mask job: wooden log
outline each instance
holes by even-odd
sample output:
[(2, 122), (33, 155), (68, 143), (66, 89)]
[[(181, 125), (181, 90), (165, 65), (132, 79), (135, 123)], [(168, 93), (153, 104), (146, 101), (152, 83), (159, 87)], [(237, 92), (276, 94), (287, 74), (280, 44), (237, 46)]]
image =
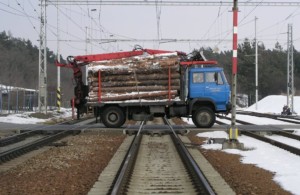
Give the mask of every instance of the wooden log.
[[(155, 99), (155, 97), (158, 97), (168, 95), (170, 91), (157, 91), (153, 92), (138, 93), (122, 94), (110, 94), (112, 93), (107, 94), (103, 94), (103, 96), (101, 96), (101, 100), (104, 101), (120, 101), (138, 99), (148, 98)], [(94, 101), (98, 101), (98, 96), (91, 96), (87, 98), (87, 100), (92, 102)], [(177, 95), (177, 91), (173, 90), (170, 92), (171, 95)]]
[[(101, 79), (102, 82), (111, 81), (125, 81), (134, 80), (136, 79), (140, 81), (141, 80), (165, 80), (169, 78), (168, 74), (156, 73), (152, 74), (138, 74), (135, 78), (134, 74), (128, 75), (112, 75), (102, 76)], [(178, 79), (180, 78), (180, 74), (177, 72), (175, 72), (171, 74), (171, 78), (174, 79)], [(92, 82), (98, 82), (98, 77), (89, 77), (89, 81)]]
[(89, 67), (102, 66), (106, 66), (110, 67), (122, 65), (139, 66), (139, 67), (144, 66), (159, 64), (173, 64), (178, 63), (179, 60), (177, 55), (169, 56), (155, 56), (151, 55), (153, 56), (147, 56), (141, 57), (143, 56), (127, 58), (120, 59), (116, 59), (103, 61), (93, 62), (89, 64)]
[[(109, 75), (130, 75), (135, 73), (136, 75), (141, 74), (147, 74), (164, 73), (168, 73), (169, 67), (165, 66), (166, 67), (161, 67), (154, 69), (140, 68), (136, 69), (138, 68), (130, 69), (132, 68), (122, 69), (111, 69), (101, 70), (101, 74), (104, 76)], [(98, 74), (98, 70), (90, 70), (89, 69), (88, 74), (94, 76), (92, 77), (96, 77)], [(173, 66), (171, 67), (171, 71), (172, 73), (180, 71), (179, 70), (179, 66), (177, 65), (178, 66)]]
[[(102, 88), (115, 87), (121, 87), (138, 86), (149, 86), (153, 85), (162, 86), (168, 86), (169, 82), (168, 80), (144, 80), (140, 81), (137, 81), (139, 82), (133, 81), (126, 81), (106, 82), (102, 82), (101, 84)], [(180, 84), (180, 80), (178, 79), (171, 79), (171, 86), (179, 86)], [(98, 86), (98, 81), (92, 83), (93, 88)]]
[[(139, 92), (154, 91), (162, 91), (170, 89), (167, 87), (169, 86), (134, 86), (132, 87), (118, 87), (102, 88), (102, 92), (107, 93), (119, 93), (132, 92), (136, 92), (141, 91)], [(173, 85), (172, 87), (171, 85), (171, 90), (180, 90), (180, 86), (178, 84), (177, 86)], [(92, 87), (94, 88), (90, 89), (90, 92), (98, 92), (98, 87)]]
[[(138, 102), (142, 102), (146, 100), (147, 101), (169, 101), (169, 99), (168, 95), (163, 95), (165, 96), (158, 96), (154, 98), (152, 97), (146, 97), (139, 99), (132, 99), (130, 100), (131, 102), (135, 100)], [(93, 103), (98, 102), (98, 99), (96, 98), (92, 99), (88, 99), (87, 102), (89, 103)], [(171, 96), (170, 100), (173, 101), (177, 98), (179, 98), (178, 96), (172, 95)], [(127, 101), (125, 100), (103, 100), (101, 99), (102, 102), (113, 101)]]

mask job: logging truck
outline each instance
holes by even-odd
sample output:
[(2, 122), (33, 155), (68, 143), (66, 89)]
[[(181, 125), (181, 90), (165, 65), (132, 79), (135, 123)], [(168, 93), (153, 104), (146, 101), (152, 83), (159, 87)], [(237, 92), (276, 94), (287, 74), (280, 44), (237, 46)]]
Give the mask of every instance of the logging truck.
[[(70, 56), (67, 58), (68, 64), (63, 64), (57, 63), (58, 66), (73, 68), (74, 74), (74, 78), (76, 82), (74, 104), (77, 109), (77, 119), (86, 106), (93, 109), (95, 117), (99, 117), (102, 122), (106, 127), (113, 128), (121, 127), (128, 120), (151, 120), (154, 116), (181, 117), (185, 117), (192, 118), (193, 123), (199, 128), (209, 128), (215, 123), (216, 113), (229, 113), (231, 109), (230, 98), (230, 87), (223, 72), (223, 68), (217, 65), (217, 61), (208, 61), (203, 56), (198, 54), (190, 56), (182, 52), (177, 52), (137, 48), (132, 51), (80, 56)], [(83, 84), (81, 66), (87, 66), (88, 78), (88, 85)]]

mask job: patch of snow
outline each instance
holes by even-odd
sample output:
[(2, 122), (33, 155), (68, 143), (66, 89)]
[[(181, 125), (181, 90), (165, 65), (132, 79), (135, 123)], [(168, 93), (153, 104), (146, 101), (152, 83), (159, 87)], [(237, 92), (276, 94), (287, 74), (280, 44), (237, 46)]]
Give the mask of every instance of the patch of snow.
[[(281, 187), (295, 195), (300, 195), (300, 188), (299, 184), (300, 178), (300, 157), (287, 151), (263, 142), (244, 135), (238, 137), (239, 142), (243, 143), (245, 148), (250, 149), (245, 151), (234, 149), (227, 149), (222, 151), (229, 153), (241, 155), (241, 162), (247, 164), (253, 164), (256, 166), (274, 173), (274, 181), (278, 183)], [(247, 111), (265, 113), (280, 114), (284, 105), (286, 104), (286, 96), (273, 95), (264, 98), (258, 102), (258, 107), (257, 111), (255, 104), (243, 110)], [(267, 118), (242, 115), (238, 114), (236, 118), (242, 120), (261, 125), (272, 124), (293, 124)], [(200, 133), (196, 136), (210, 138), (224, 138), (228, 139), (228, 134), (223, 131), (214, 131), (212, 132)], [(281, 136), (273, 135), (268, 137), (280, 142), (288, 144), (298, 148), (300, 147), (299, 141), (292, 140)], [(217, 150), (222, 150), (222, 144), (203, 144), (202, 147), (206, 149)], [(294, 109), (298, 114), (300, 111), (300, 96), (294, 96)], [(288, 129), (290, 130), (294, 130), (294, 134), (300, 135), (300, 129)], [(187, 123), (193, 123), (190, 119)], [(230, 120), (226, 122), (230, 125)]]
[[(263, 113), (280, 114), (281, 114), (283, 106), (287, 104), (287, 97), (282, 95), (270, 95), (260, 100), (257, 105), (258, 109), (256, 111), (256, 104), (254, 104), (249, 107), (244, 110), (246, 111), (250, 111)], [(294, 110), (296, 113), (300, 113), (300, 96), (294, 96)]]
[[(34, 124), (43, 123), (50, 119), (41, 119), (29, 116), (32, 114), (34, 114), (34, 112), (23, 112), (25, 113), (10, 114), (6, 116), (0, 116), (0, 122), (8, 123), (21, 124)], [(72, 116), (72, 110), (70, 109), (65, 108), (61, 108), (61, 110), (59, 113), (55, 111), (51, 112), (52, 111), (48, 111), (48, 113), (52, 113), (55, 119), (56, 118), (66, 118)]]
[[(239, 137), (239, 142), (243, 143), (244, 147), (250, 149), (245, 151), (234, 149), (226, 149), (222, 151), (233, 154), (237, 154), (242, 156), (241, 162), (247, 164), (253, 164), (256, 166), (269, 171), (275, 173), (274, 180), (276, 182), (284, 189), (291, 192), (292, 194), (299, 195), (300, 193), (299, 181), (300, 181), (300, 157), (287, 151), (247, 136), (243, 135)], [(196, 136), (202, 137), (213, 138), (228, 138), (228, 134), (223, 131), (218, 131), (216, 132), (200, 133)], [(203, 144), (202, 147), (206, 149), (217, 150), (222, 150), (222, 144)]]

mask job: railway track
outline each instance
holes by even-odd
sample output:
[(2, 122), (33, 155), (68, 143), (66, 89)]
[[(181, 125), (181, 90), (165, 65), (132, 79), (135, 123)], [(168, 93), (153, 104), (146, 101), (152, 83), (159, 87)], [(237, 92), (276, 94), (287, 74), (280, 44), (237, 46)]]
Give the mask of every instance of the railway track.
[(53, 133), (53, 131), (58, 130), (58, 131), (63, 130), (69, 130), (70, 126), (70, 125), (79, 124), (84, 121), (90, 118), (83, 118), (85, 119), (75, 120), (70, 120), (59, 123), (52, 125), (40, 125), (32, 129), (26, 128), (28, 129), (20, 129), (17, 131), (21, 133), (19, 133), (5, 137), (0, 139), (0, 147), (1, 147), (13, 144), (24, 140), (29, 137), (33, 136), (37, 134), (42, 134)]
[[(89, 194), (174, 194), (215, 194), (214, 190), (200, 169), (197, 163), (191, 155), (182, 140), (180, 135), (177, 135), (172, 126), (166, 118), (163, 118), (163, 123), (168, 127), (169, 133), (164, 129), (159, 133), (151, 134), (149, 128), (145, 128), (145, 121), (142, 122), (122, 162), (118, 171), (113, 179), (111, 179), (112, 183), (107, 189), (104, 189), (102, 179), (100, 175), (99, 183), (94, 185)], [(102, 178), (106, 181), (106, 176)], [(232, 193), (230, 189), (228, 194)], [(147, 129), (147, 131), (142, 130)]]
[(81, 131), (80, 126), (71, 127), (67, 130), (59, 130), (55, 131), (47, 132), (48, 129), (52, 129), (60, 126), (58, 125), (67, 124), (81, 123), (85, 120), (80, 120), (78, 121), (68, 121), (61, 123), (49, 126), (43, 126), (42, 128), (38, 128), (34, 130), (25, 130), (21, 133), (10, 136), (0, 139), (0, 164), (7, 162), (22, 155), (34, 150), (48, 145), (53, 142), (72, 134), (73, 135), (78, 133)]
[[(81, 159), (78, 159), (70, 169), (62, 169), (60, 174), (56, 173), (54, 177), (53, 173), (58, 170), (52, 164), (53, 162), (49, 163), (48, 158), (58, 159), (56, 155), (52, 156), (47, 152), (44, 153), (44, 156), (40, 157), (36, 163), (32, 162), (23, 167), (22, 172), (23, 172), (24, 184), (18, 184), (19, 179), (15, 179), (15, 175), (11, 173), (11, 177), (6, 178), (2, 180), (12, 181), (14, 183), (10, 186), (15, 189), (16, 188), (12, 186), (23, 186), (28, 184), (27, 188), (32, 189), (33, 187), (26, 180), (26, 168), (29, 170), (28, 173), (30, 175), (32, 171), (31, 167), (41, 167), (38, 165), (44, 165), (51, 164), (46, 170), (42, 169), (40, 170), (34, 169), (35, 171), (33, 174), (37, 175), (36, 172), (42, 172), (45, 178), (40, 182), (34, 182), (36, 183), (40, 183), (40, 188), (36, 188), (37, 192), (48, 187), (48, 191), (45, 191), (45, 194), (52, 192), (52, 188), (59, 189), (56, 194), (60, 194), (66, 192), (71, 193), (74, 188), (78, 191), (78, 189), (88, 189), (94, 184), (95, 180), (91, 181), (91, 178), (84, 178), (84, 173), (79, 171), (82, 169), (88, 173), (93, 174), (93, 178), (97, 178), (99, 176), (99, 179), (94, 185), (90, 192), (86, 191), (82, 194), (108, 194), (108, 190), (113, 189), (112, 185), (116, 180), (116, 176), (119, 169), (128, 151), (129, 146), (132, 145), (132, 141), (135, 136), (131, 136), (127, 135), (122, 145), (127, 146), (123, 148), (119, 146), (119, 148), (114, 155), (113, 159), (107, 164), (100, 166), (106, 167), (103, 171), (101, 168), (101, 176), (97, 175), (100, 173), (95, 173), (94, 165), (99, 162), (106, 158), (101, 155), (107, 152), (103, 152), (107, 150), (111, 151), (111, 145), (107, 141), (107, 145), (101, 145), (100, 141), (95, 147), (98, 148), (98, 146), (104, 150), (97, 154), (96, 150), (91, 150), (93, 155), (90, 156), (89, 155), (85, 156)], [(167, 132), (171, 130), (167, 128), (167, 125), (160, 124), (156, 125), (152, 125), (151, 123), (146, 123), (142, 131), (142, 139), (147, 139), (150, 141), (143, 146), (148, 147), (151, 154), (142, 152), (142, 157), (144, 154), (144, 161), (151, 159), (150, 163), (147, 167), (143, 166), (135, 172), (138, 179), (134, 179), (139, 181), (147, 177), (141, 174), (147, 173), (147, 175), (151, 173), (152, 169), (154, 181), (159, 179), (160, 176), (163, 175), (165, 169), (172, 166), (164, 162), (171, 161), (181, 161), (181, 159), (175, 160), (165, 160), (166, 155), (170, 156), (173, 155), (172, 152), (177, 153), (176, 149), (172, 148), (171, 150), (169, 144), (173, 145), (172, 140), (167, 133)], [(200, 145), (192, 144), (187, 141), (187, 136), (178, 135), (178, 136), (188, 148), (187, 148), (194, 158), (212, 187), (214, 191), (216, 190), (208, 176), (214, 171), (210, 170), (205, 172), (201, 165), (204, 163), (202, 159), (198, 161), (196, 157), (202, 156), (197, 147)], [(188, 182), (187, 184), (179, 182), (173, 181), (170, 183), (173, 185), (178, 188), (182, 185), (192, 186), (190, 188), (191, 191), (195, 191), (193, 186), (190, 181), (192, 181), (191, 176), (187, 172), (184, 165), (180, 165), (182, 166), (184, 171), (182, 173), (181, 168), (177, 168), (173, 169), (171, 176), (178, 177), (182, 175), (188, 178)], [(57, 153), (65, 157), (70, 157), (67, 155), (73, 156), (73, 152), (69, 152), (73, 147), (77, 148), (77, 144), (74, 142), (68, 142), (72, 143), (66, 147), (54, 148), (51, 150), (52, 154), (56, 154), (55, 150), (60, 151)], [(130, 184), (135, 180), (130, 176), (134, 174), (129, 174), (129, 183), (126, 183), (125, 187), (125, 191), (127, 191), (127, 194), (134, 194), (134, 191), (129, 192), (128, 190), (136, 190), (142, 190), (147, 189), (146, 192), (151, 190), (151, 186), (147, 188), (147, 186), (140, 183), (134, 187), (130, 187)], [(240, 186), (244, 189), (240, 191), (237, 190), (239, 185), (243, 185), (237, 182), (232, 186), (237, 186), (235, 191), (242, 194), (248, 192), (249, 195), (253, 191), (251, 186), (255, 186), (254, 184), (242, 186)], [(162, 185), (157, 184), (156, 190), (163, 190), (163, 187), (171, 189), (167, 182), (162, 179), (156, 182)], [(88, 145), (83, 144), (82, 140), (86, 140), (86, 143), (90, 143), (90, 139), (86, 139), (83, 137), (81, 137), (79, 142), (80, 148), (76, 153), (77, 154), (82, 151), (83, 148), (86, 149)], [(98, 156), (97, 160), (93, 159), (88, 161), (94, 162), (89, 164), (85, 162), (78, 167), (78, 161), (84, 159), (88, 159), (92, 156), (95, 158), (95, 156)], [(93, 137), (99, 134), (96, 129), (94, 129), (78, 136), (78, 137), (93, 132)], [(158, 165), (154, 163), (155, 159), (163, 159), (158, 164), (164, 165), (164, 169), (160, 170)], [(161, 134), (159, 133), (159, 129), (152, 128), (155, 126), (160, 128), (164, 126)], [(171, 125), (175, 130), (179, 130), (179, 125)], [(118, 133), (114, 130), (105, 131), (113, 134)], [(147, 185), (151, 185), (154, 189), (153, 184), (148, 179)], [(219, 194), (232, 194), (226, 192), (220, 193), (220, 191), (215, 191)], [(127, 125), (126, 129), (132, 130), (132, 135), (133, 133), (134, 128), (130, 129)], [(46, 178), (52, 178), (52, 183), (47, 183), (50, 182)], [(101, 187), (97, 185), (97, 182), (103, 183)], [(112, 145), (116, 145), (116, 140), (112, 141)], [(239, 176), (239, 172), (233, 172), (231, 174), (235, 175), (235, 173)], [(85, 181), (90, 181), (89, 185), (85, 185)], [(123, 129), (118, 129), (120, 136)], [(226, 162), (230, 163), (232, 161), (222, 161), (223, 159), (221, 158), (222, 163)], [(225, 185), (218, 184), (221, 189)], [(248, 186), (248, 188), (251, 188), (247, 191), (243, 190)], [(154, 129), (154, 131), (151, 135), (150, 129)], [(136, 127), (136, 131), (138, 131), (137, 125), (131, 125)], [(104, 137), (102, 138), (106, 140), (111, 140), (111, 138), (108, 139)], [(60, 161), (66, 162), (62, 160), (66, 158), (60, 158)], [(190, 128), (186, 126), (181, 126), (185, 128), (190, 129)], [(67, 186), (72, 186), (72, 188), (67, 189)], [(140, 191), (135, 194), (142, 194), (142, 192)], [(185, 194), (191, 194), (187, 190)], [(78, 174), (82, 179), (77, 178)], [(61, 187), (58, 185), (64, 182)], [(194, 154), (190, 151), (192, 150), (196, 153)], [(148, 169), (149, 173), (146, 172), (145, 169)], [(53, 182), (53, 180), (58, 181), (57, 183)], [(8, 182), (5, 186), (10, 185)], [(75, 159), (71, 159), (72, 163)], [(138, 151), (141, 152), (141, 147)], [(63, 154), (62, 151), (67, 151)], [(227, 176), (222, 175), (227, 179)], [(69, 181), (70, 177), (73, 179)], [(16, 172), (17, 174), (21, 169)], [(186, 182), (184, 179), (181, 181)], [(266, 194), (264, 193), (257, 193), (260, 194)], [(19, 193), (13, 193), (16, 194), (21, 194)], [(41, 159), (46, 159), (42, 161)], [(226, 169), (226, 174), (228, 171)], [(65, 187), (63, 185), (67, 184)], [(165, 179), (169, 180), (170, 178)], [(19, 160), (19, 158), (15, 160)], [(72, 165), (71, 163), (68, 165)], [(178, 184), (177, 186), (174, 184)]]
[(246, 111), (248, 112), (244, 111), (238, 111), (237, 114), (248, 115), (252, 116), (268, 118), (280, 121), (296, 124), (300, 124), (300, 120), (299, 116), (295, 116), (281, 115), (272, 114), (262, 113), (252, 112)]
[[(288, 151), (299, 156), (300, 156), (300, 148), (295, 147), (285, 143), (278, 141), (275, 140), (270, 137), (266, 137), (266, 136), (259, 134), (262, 132), (258, 131), (247, 131), (242, 130), (240, 133), (259, 140), (270, 144)], [(269, 133), (267, 134), (273, 134), (280, 135), (280, 136), (296, 140), (300, 141), (300, 136), (295, 134), (290, 133), (286, 131), (280, 131), (275, 129), (267, 132)], [(255, 125), (255, 124), (240, 120), (237, 119), (236, 122), (237, 122), (244, 125)], [(220, 118), (228, 120), (231, 120), (231, 118), (223, 116), (219, 116)], [(219, 124), (227, 124), (220, 121), (216, 122)]]

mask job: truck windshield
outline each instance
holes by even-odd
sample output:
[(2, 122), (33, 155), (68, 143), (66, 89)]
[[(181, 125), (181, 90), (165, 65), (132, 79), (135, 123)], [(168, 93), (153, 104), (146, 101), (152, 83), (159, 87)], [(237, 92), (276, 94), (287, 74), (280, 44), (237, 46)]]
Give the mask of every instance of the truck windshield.
[(213, 82), (219, 85), (225, 84), (224, 83), (223, 78), (221, 74), (221, 72), (207, 72), (206, 75), (206, 82), (210, 82), (213, 83)]

